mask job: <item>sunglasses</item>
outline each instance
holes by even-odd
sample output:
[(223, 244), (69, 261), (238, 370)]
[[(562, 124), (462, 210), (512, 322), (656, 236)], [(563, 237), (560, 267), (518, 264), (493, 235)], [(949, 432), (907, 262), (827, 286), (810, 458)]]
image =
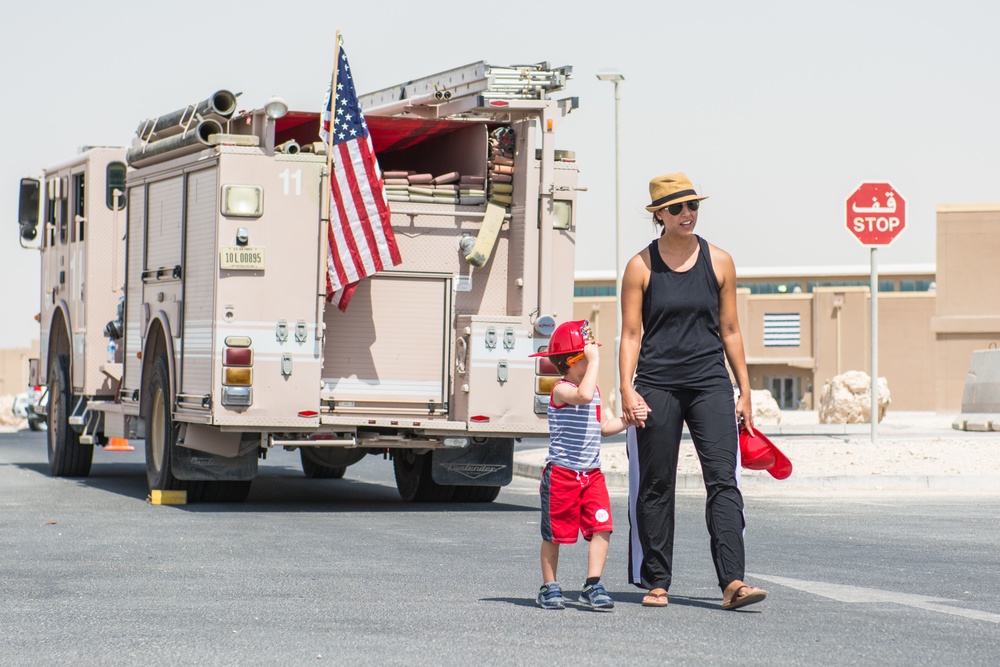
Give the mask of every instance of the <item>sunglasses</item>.
[(693, 212), (698, 210), (700, 206), (700, 200), (693, 200), (687, 202), (672, 204), (666, 207), (666, 208), (670, 215), (675, 216), (679, 215), (682, 211), (685, 204), (687, 205), (688, 209)]

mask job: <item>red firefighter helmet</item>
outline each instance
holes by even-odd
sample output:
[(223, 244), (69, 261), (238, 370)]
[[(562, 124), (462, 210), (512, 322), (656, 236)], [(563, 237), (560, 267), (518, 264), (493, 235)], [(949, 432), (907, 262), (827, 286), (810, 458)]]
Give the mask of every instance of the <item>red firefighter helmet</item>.
[(785, 479), (792, 474), (792, 463), (765, 435), (755, 428), (751, 430), (744, 426), (740, 431), (739, 438), (741, 465), (745, 468), (756, 470), (766, 470), (776, 479)]
[(547, 349), (531, 355), (531, 357), (563, 355), (567, 354), (582, 353), (586, 344), (595, 342), (588, 320), (577, 320), (562, 323), (553, 332)]

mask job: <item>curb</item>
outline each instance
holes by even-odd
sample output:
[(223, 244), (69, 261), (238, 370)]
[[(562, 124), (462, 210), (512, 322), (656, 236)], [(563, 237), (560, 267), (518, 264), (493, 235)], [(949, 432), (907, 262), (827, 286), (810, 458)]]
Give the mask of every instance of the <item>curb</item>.
[[(744, 470), (740, 474), (739, 485), (741, 489), (780, 491), (789, 490), (871, 490), (875, 491), (890, 490), (984, 491), (1000, 492), (1000, 477), (995, 476), (927, 475), (869, 475), (793, 476), (785, 480), (775, 480), (766, 473), (749, 472)], [(540, 481), (544, 466), (515, 458), (513, 473), (518, 476)], [(704, 491), (704, 485), (701, 474), (677, 474), (676, 489), (682, 491)], [(628, 490), (628, 473), (613, 471), (604, 471), (607, 488)]]

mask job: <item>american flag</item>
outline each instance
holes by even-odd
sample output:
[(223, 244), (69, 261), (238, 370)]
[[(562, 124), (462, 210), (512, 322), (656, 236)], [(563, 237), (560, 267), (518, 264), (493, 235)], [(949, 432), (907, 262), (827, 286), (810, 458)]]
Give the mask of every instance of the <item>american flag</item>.
[(373, 149), (367, 126), (355, 90), (346, 54), (341, 47), (339, 53), (335, 105), (331, 105), (331, 91), (328, 85), (320, 134), (324, 142), (330, 142), (331, 122), (331, 106), (336, 110), (333, 115), (332, 132), (331, 218), (328, 228), (329, 250), (327, 264), (327, 302), (337, 299), (340, 310), (344, 311), (359, 281), (379, 271), (400, 264), (401, 258), (393, 231), (382, 177)]

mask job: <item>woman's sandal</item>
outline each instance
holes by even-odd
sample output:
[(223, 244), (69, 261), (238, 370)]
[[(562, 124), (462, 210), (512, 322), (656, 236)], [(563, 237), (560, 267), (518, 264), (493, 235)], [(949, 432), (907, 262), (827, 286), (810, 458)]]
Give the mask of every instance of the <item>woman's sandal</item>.
[(664, 607), (668, 606), (668, 599), (667, 590), (660, 588), (656, 588), (649, 591), (642, 599), (641, 606), (654, 607)]
[(767, 597), (767, 591), (759, 588), (752, 587), (740, 581), (736, 581), (729, 585), (724, 593), (723, 601), (721, 606), (723, 610), (732, 610), (762, 601)]

